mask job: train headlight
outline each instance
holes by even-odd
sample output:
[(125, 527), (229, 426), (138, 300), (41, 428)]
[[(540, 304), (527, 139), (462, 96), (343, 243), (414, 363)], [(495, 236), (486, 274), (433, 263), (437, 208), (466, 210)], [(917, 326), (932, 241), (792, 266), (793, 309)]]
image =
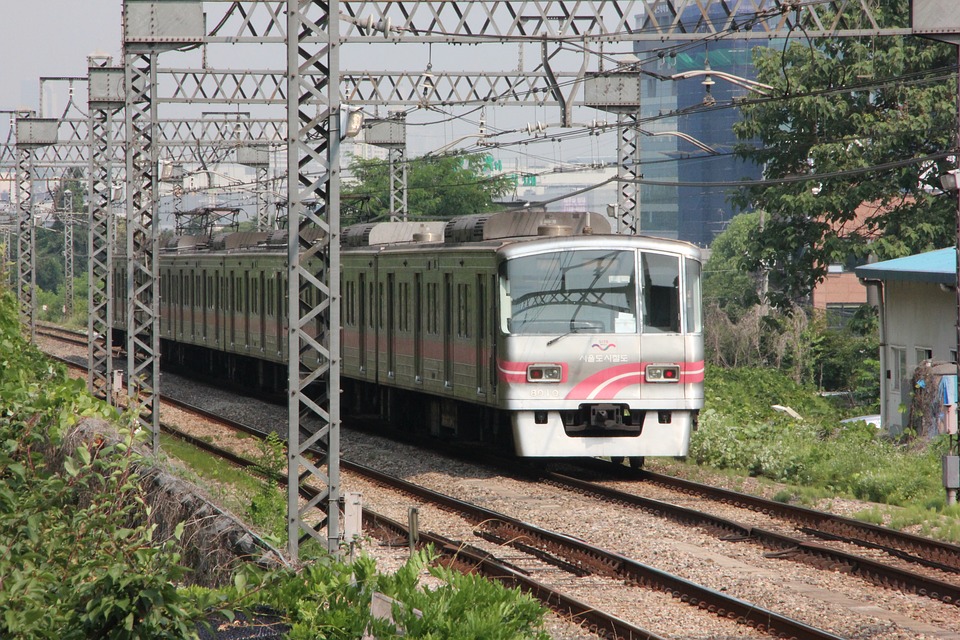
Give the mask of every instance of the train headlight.
[(650, 364), (645, 369), (645, 378), (646, 382), (655, 383), (674, 383), (679, 382), (680, 376), (680, 367), (677, 365), (670, 365)]
[(527, 382), (550, 382), (557, 383), (562, 381), (562, 366), (553, 364), (532, 364), (527, 367)]

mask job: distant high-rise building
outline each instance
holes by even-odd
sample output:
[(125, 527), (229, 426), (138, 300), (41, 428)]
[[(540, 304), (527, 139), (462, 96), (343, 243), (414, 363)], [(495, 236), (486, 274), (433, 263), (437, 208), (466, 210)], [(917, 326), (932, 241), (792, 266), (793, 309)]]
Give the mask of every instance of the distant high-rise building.
[[(739, 109), (727, 106), (734, 97), (751, 95), (747, 89), (717, 77), (698, 76), (681, 80), (658, 79), (691, 71), (711, 69), (749, 80), (757, 78), (752, 62), (752, 50), (758, 46), (770, 46), (767, 40), (729, 40), (712, 38), (699, 41), (638, 42), (634, 50), (644, 70), (652, 73), (643, 80), (640, 117), (642, 130), (657, 135), (641, 137), (641, 172), (645, 180), (657, 181), (663, 184), (642, 184), (640, 190), (640, 229), (645, 233), (684, 240), (707, 247), (738, 211), (728, 200), (734, 187), (723, 184), (761, 177), (761, 167), (731, 155), (737, 140), (732, 127), (740, 118)], [(696, 6), (692, 6), (680, 17), (686, 32), (695, 33), (720, 29), (728, 17), (716, 3), (715, 25), (709, 30)], [(710, 154), (674, 134), (678, 132), (695, 139), (717, 153)], [(638, 16), (637, 23), (639, 29), (648, 28), (645, 16)], [(667, 2), (656, 4), (655, 11), (667, 11)]]

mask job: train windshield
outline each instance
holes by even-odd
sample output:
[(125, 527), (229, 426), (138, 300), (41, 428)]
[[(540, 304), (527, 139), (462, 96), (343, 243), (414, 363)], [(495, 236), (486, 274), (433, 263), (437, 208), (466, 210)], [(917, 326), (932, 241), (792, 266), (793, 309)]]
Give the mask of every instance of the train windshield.
[(637, 333), (637, 268), (635, 252), (612, 250), (573, 250), (516, 258), (501, 264), (501, 327), (505, 332), (515, 335), (564, 335), (568, 333)]

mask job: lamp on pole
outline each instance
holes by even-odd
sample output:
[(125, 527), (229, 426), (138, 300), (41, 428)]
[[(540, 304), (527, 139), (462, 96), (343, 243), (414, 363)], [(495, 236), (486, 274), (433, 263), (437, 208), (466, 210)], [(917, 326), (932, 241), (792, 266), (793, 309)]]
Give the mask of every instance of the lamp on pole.
[(705, 77), (702, 84), (709, 89), (715, 82), (714, 77), (722, 79), (730, 83), (748, 90), (763, 97), (769, 97), (774, 89), (772, 86), (752, 80), (724, 72), (713, 70), (707, 64), (707, 68), (700, 70), (692, 70), (671, 75), (666, 77), (672, 80), (680, 80), (703, 76)]

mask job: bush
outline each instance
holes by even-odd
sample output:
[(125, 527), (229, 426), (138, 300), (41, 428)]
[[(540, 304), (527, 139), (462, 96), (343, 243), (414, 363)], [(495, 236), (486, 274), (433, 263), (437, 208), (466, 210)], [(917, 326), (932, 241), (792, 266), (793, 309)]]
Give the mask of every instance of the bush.
[[(377, 574), (374, 561), (365, 557), (347, 565), (327, 556), (296, 573), (288, 570), (265, 573), (246, 565), (236, 573), (233, 587), (219, 592), (197, 587), (178, 589), (187, 574), (174, 547), (183, 530), (179, 526), (172, 540), (158, 540), (138, 474), (142, 462), (131, 431), (114, 444), (87, 435), (69, 440), (80, 416), (116, 416), (113, 409), (86, 394), (83, 381), (68, 379), (62, 366), (53, 364), (22, 338), (15, 302), (9, 294), (0, 294), (0, 613), (0, 639), (83, 639), (91, 638), (148, 639), (196, 637), (199, 625), (217, 613), (229, 619), (258, 605), (267, 605), (291, 624), (290, 638), (359, 638), (368, 628), (379, 638), (397, 638), (401, 635), (392, 624), (370, 619), (371, 594), (377, 590), (402, 602), (395, 607), (395, 618), (408, 637), (548, 640), (542, 628), (544, 610), (530, 597), (486, 580), (435, 567), (429, 572), (446, 583), (433, 590), (422, 590), (417, 581), (431, 557), (424, 551), (394, 575)], [(267, 481), (250, 509), (275, 533), (286, 497)], [(264, 445), (260, 470), (271, 477), (284, 462), (281, 444), (275, 438)]]
[[(781, 482), (817, 486), (829, 491), (870, 501), (901, 505), (918, 503), (943, 505), (940, 458), (944, 445), (938, 441), (923, 449), (883, 439), (875, 428), (865, 423), (840, 423), (837, 411), (813, 390), (796, 384), (780, 373), (766, 369), (723, 370), (711, 367), (707, 372), (705, 409), (701, 413), (698, 431), (691, 438), (689, 456), (694, 462), (722, 469), (730, 469)], [(770, 408), (774, 403), (790, 406), (803, 417), (795, 420)]]
[[(434, 557), (429, 549), (417, 553), (394, 574), (377, 573), (374, 559), (364, 556), (348, 564), (326, 556), (308, 565), (297, 573), (285, 570), (264, 573), (250, 567), (223, 596), (232, 600), (241, 600), (286, 613), (288, 620), (291, 640), (311, 640), (320, 637), (336, 640), (353, 640), (368, 632), (381, 639), (406, 637), (428, 639), (524, 640), (549, 640), (543, 628), (544, 609), (531, 597), (475, 575), (466, 575), (441, 567), (429, 567), (429, 573), (444, 582), (436, 588), (424, 589), (418, 580)], [(395, 623), (371, 618), (370, 604), (375, 591), (396, 600), (392, 612)]]
[(174, 585), (185, 574), (169, 544), (154, 540), (150, 514), (136, 476), (137, 460), (131, 435), (116, 445), (94, 442), (82, 443), (74, 449), (64, 448), (65, 439), (81, 416), (105, 416), (111, 409), (86, 394), (83, 381), (67, 379), (61, 366), (52, 364), (21, 338), (15, 303), (8, 293), (0, 297), (0, 496), (0, 638), (159, 638), (192, 637), (201, 606), (184, 601)]

